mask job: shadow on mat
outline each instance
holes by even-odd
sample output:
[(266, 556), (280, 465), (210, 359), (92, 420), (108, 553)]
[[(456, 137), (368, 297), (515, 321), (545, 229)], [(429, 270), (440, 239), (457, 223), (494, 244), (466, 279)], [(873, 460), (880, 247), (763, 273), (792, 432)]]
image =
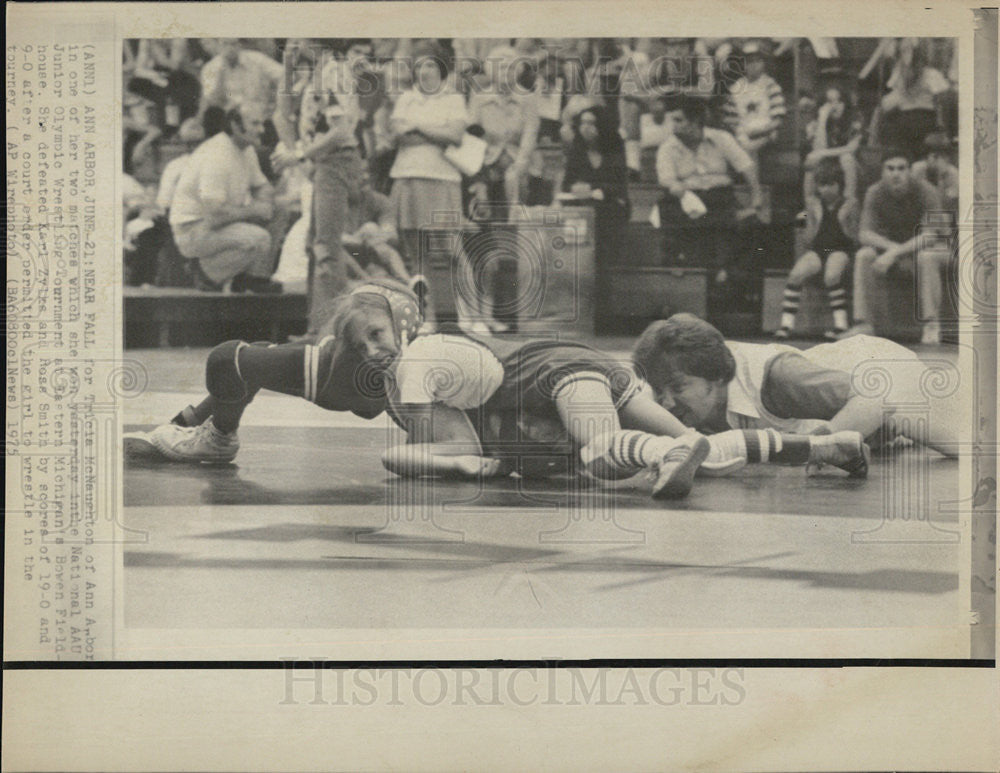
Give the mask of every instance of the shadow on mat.
[[(426, 535), (416, 535), (396, 534), (392, 540), (379, 543), (379, 548), (418, 550), (427, 552), (500, 562), (535, 561), (560, 555), (560, 551), (547, 549), (512, 546), (508, 544), (477, 542), (462, 540), (447, 542), (430, 542)], [(197, 539), (216, 540), (240, 540), (282, 543), (311, 540), (357, 543), (359, 537), (381, 533), (384, 529), (377, 527), (347, 526), (324, 524), (282, 523), (256, 528), (227, 530), (198, 535)], [(345, 560), (374, 560), (367, 556), (344, 556)], [(404, 559), (408, 562), (414, 559)]]
[[(616, 560), (605, 556), (585, 560), (535, 566), (536, 571), (551, 573), (598, 573), (642, 574), (634, 579), (602, 586), (599, 590), (610, 590), (670, 579), (678, 574), (804, 583), (814, 587), (923, 594), (927, 595), (948, 593), (958, 589), (958, 578), (954, 573), (912, 570), (875, 570), (860, 573), (779, 569), (765, 567), (693, 564), (644, 560)], [(499, 563), (536, 563), (555, 556), (556, 551), (513, 548), (509, 546), (462, 542), (433, 547), (454, 554), (448, 557), (329, 556), (302, 559), (194, 557), (172, 552), (125, 551), (123, 564), (128, 568), (217, 569), (248, 570), (424, 571), (465, 570), (491, 567)]]

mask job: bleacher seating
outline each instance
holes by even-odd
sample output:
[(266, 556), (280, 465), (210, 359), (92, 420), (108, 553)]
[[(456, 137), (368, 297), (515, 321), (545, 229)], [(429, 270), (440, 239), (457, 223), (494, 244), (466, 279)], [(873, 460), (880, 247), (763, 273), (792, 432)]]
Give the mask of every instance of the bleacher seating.
[(646, 266), (623, 266), (608, 274), (609, 285), (608, 290), (614, 298), (622, 300), (615, 303), (613, 316), (645, 320), (664, 318), (674, 313), (689, 312), (705, 318), (707, 310), (707, 271), (702, 268), (689, 268)]
[(306, 298), (303, 292), (289, 292), (279, 295), (254, 295), (217, 293), (181, 288), (144, 288), (126, 287), (124, 294), (126, 347), (159, 347), (186, 345), (211, 345), (230, 338), (277, 341), (283, 340), (290, 334), (302, 334), (306, 329)]

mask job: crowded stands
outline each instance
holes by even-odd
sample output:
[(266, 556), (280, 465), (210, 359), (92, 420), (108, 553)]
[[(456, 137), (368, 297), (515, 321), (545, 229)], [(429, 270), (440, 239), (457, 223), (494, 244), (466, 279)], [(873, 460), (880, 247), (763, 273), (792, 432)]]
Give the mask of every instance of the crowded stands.
[[(731, 334), (834, 337), (874, 332), (939, 344), (947, 320), (957, 218), (957, 59), (952, 40), (852, 38), (430, 39), (257, 39), (128, 40), (123, 49), (124, 277), (135, 293), (170, 287), (189, 294), (306, 295), (305, 338), (320, 335), (336, 299), (360, 279), (386, 275), (407, 283), (441, 317), (453, 316), (464, 330), (485, 335), (515, 328), (520, 256), (501, 249), (511, 226), (546, 221), (539, 212), (587, 208), (593, 259), (578, 264), (592, 282), (594, 302), (583, 325), (600, 332), (678, 311), (695, 311)], [(451, 269), (469, 279), (443, 284), (427, 262), (425, 228), (445, 222), (460, 232)], [(626, 292), (630, 276), (638, 278), (648, 303)]]

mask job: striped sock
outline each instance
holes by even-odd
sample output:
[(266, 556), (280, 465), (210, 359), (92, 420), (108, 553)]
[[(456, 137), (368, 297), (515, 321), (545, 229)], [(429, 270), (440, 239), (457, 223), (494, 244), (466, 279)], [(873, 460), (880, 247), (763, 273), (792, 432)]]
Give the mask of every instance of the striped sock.
[(769, 428), (758, 430), (731, 430), (715, 434), (709, 437), (712, 448), (710, 455), (705, 464), (709, 470), (725, 471), (731, 469), (739, 469), (739, 462), (750, 463), (775, 463), (793, 465), (803, 465), (809, 461), (811, 441), (808, 436), (784, 433)]
[(846, 289), (842, 286), (839, 285), (827, 288), (828, 297), (834, 320), (834, 328), (838, 330), (846, 330), (848, 326), (847, 321), (847, 302)]
[(780, 327), (790, 329), (794, 328), (796, 315), (799, 307), (801, 295), (801, 286), (788, 284), (784, 291), (782, 307), (782, 313)]
[(619, 430), (599, 435), (580, 451), (580, 457), (585, 471), (593, 477), (604, 480), (611, 480), (634, 475), (642, 470), (655, 466), (674, 443), (674, 438), (657, 436), (636, 430)]
[(744, 430), (744, 438), (746, 446), (748, 463), (764, 463), (771, 462), (792, 465), (803, 465), (809, 461), (810, 451), (810, 441), (808, 436), (801, 435), (783, 434), (771, 428), (760, 430)]

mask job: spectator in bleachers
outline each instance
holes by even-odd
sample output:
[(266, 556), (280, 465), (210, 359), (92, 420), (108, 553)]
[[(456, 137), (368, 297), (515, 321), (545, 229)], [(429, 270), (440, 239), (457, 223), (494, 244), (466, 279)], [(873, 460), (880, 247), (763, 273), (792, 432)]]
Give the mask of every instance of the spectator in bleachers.
[(143, 218), (148, 222), (148, 227), (140, 231), (136, 230), (138, 223), (132, 222), (126, 249), (127, 265), (132, 269), (131, 278), (136, 285), (152, 283), (158, 286), (190, 286), (190, 273), (186, 269), (186, 261), (177, 250), (173, 240), (169, 222), (169, 212), (174, 193), (181, 175), (189, 160), (191, 152), (205, 139), (205, 130), (195, 117), (187, 119), (178, 130), (176, 138), (184, 145), (185, 152), (171, 160), (165, 167), (161, 175), (154, 202), (144, 210)]
[[(607, 273), (621, 263), (620, 259), (630, 215), (628, 192), (629, 173), (626, 163), (623, 141), (605, 108), (595, 107), (582, 111), (574, 121), (575, 136), (567, 154), (565, 173), (562, 184), (564, 191), (570, 192), (579, 200), (592, 201), (595, 213), (595, 261), (599, 287), (606, 287)], [(607, 293), (601, 290), (598, 294), (598, 316), (603, 318), (609, 314)]]
[[(516, 204), (522, 200), (522, 188), (526, 186), (533, 152), (536, 146), (540, 122), (536, 95), (523, 93), (517, 84), (519, 72), (516, 52), (513, 48), (501, 47), (490, 52), (487, 57), (491, 87), (471, 95), (468, 107), (471, 122), (482, 127), (488, 146), (484, 163), (483, 175), (485, 190), (480, 191), (482, 200), (502, 204)], [(506, 220), (506, 213), (501, 212), (500, 217)]]
[[(206, 138), (206, 131), (203, 125), (195, 118), (189, 118), (180, 127), (176, 139), (184, 145), (185, 152), (177, 156), (167, 163), (161, 174), (156, 200), (158, 208), (165, 213), (169, 211), (176, 187), (182, 173), (189, 161), (192, 153)], [(215, 131), (209, 136), (213, 136), (220, 131), (224, 131), (224, 124)], [(213, 119), (220, 114), (214, 110), (211, 114)]]
[(637, 45), (637, 49), (646, 55), (652, 68), (649, 76), (650, 82), (659, 93), (670, 94), (686, 93), (707, 96), (714, 92), (716, 78), (714, 61), (705, 38), (653, 38), (641, 40)]
[(412, 84), (412, 58), (413, 42), (408, 39), (373, 39), (373, 49), (376, 57), (375, 70), (380, 99), (371, 117), (371, 151), (367, 160), (372, 185), (375, 190), (386, 195), (391, 194), (392, 180), (390, 174), (396, 155), (396, 142), (391, 129), (391, 117), (398, 99)]
[(264, 106), (266, 115), (269, 119), (277, 106), (277, 96), (284, 79), (284, 69), (281, 63), (259, 51), (244, 48), (238, 38), (219, 38), (218, 43), (219, 53), (204, 65), (201, 72), (202, 107), (215, 105), (227, 110), (239, 104), (252, 103)]
[(358, 126), (364, 116), (358, 95), (368, 87), (373, 55), (371, 42), (367, 39), (353, 39), (347, 42), (344, 59), (328, 61), (321, 71), (321, 91), (303, 99), (303, 113), (308, 99), (314, 100), (316, 110), (312, 123), (303, 128), (304, 133), (294, 151), (284, 148), (277, 149), (271, 161), (279, 169), (305, 160), (313, 163), (313, 181), (308, 249), (310, 253), (308, 336), (315, 336), (332, 313), (335, 299), (347, 289), (347, 271), (342, 240), (351, 202), (359, 199), (361, 182), (367, 175), (359, 149)]
[(138, 286), (150, 284), (154, 281), (156, 269), (156, 255), (155, 246), (150, 239), (155, 228), (155, 209), (152, 189), (144, 186), (126, 171), (121, 177), (121, 190), (123, 210), (123, 248), (125, 285)]
[(494, 50), (509, 47), (511, 43), (511, 38), (454, 38), (452, 41), (459, 87), (468, 99), (471, 95), (467, 89), (477, 90), (490, 86), (490, 79), (487, 70), (486, 60)]
[(667, 96), (655, 96), (649, 100), (649, 111), (641, 115), (640, 122), (640, 145), (641, 149), (658, 148), (673, 135), (673, 124), (671, 116), (667, 110), (668, 100)]
[(758, 212), (764, 202), (755, 162), (727, 131), (706, 127), (707, 103), (697, 97), (682, 97), (679, 109), (672, 111), (673, 135), (658, 149), (656, 163), (658, 182), (666, 191), (660, 203), (660, 221), (669, 239), (676, 240), (678, 248), (691, 263), (707, 267), (715, 272), (715, 283), (726, 283), (734, 254), (733, 239), (737, 207), (733, 184), (733, 173), (741, 175), (750, 187), (752, 208)]
[(857, 199), (858, 165), (856, 155), (862, 139), (862, 120), (853, 104), (853, 100), (842, 85), (832, 83), (824, 89), (823, 101), (818, 110), (811, 150), (805, 159), (805, 189), (811, 188), (810, 179), (818, 163), (827, 158), (836, 159), (844, 172), (844, 195), (851, 199)]
[(635, 43), (632, 39), (621, 38), (617, 40), (621, 50), (618, 84), (619, 101), (618, 109), (620, 132), (624, 140), (626, 163), (630, 172), (630, 178), (637, 181), (641, 175), (642, 128), (650, 90), (650, 64), (648, 54), (636, 48)]
[(936, 189), (944, 209), (957, 217), (959, 200), (959, 182), (958, 169), (951, 163), (952, 145), (945, 133), (936, 132), (926, 136), (924, 143), (926, 156), (912, 165), (913, 179), (927, 182)]
[(354, 279), (362, 279), (373, 276), (390, 276), (411, 287), (415, 284), (397, 248), (398, 236), (395, 225), (396, 217), (395, 209), (389, 197), (374, 190), (366, 178), (362, 182), (359, 200), (351, 205), (342, 241), (345, 249), (348, 269)]
[(845, 335), (872, 334), (871, 312), (876, 303), (886, 304), (884, 296), (874, 293), (876, 279), (884, 276), (904, 259), (913, 258), (919, 302), (919, 310), (923, 325), (923, 344), (940, 343), (940, 317), (942, 297), (942, 271), (950, 256), (947, 240), (938, 241), (932, 237), (941, 224), (935, 221), (935, 215), (941, 212), (942, 206), (938, 193), (929, 183), (913, 179), (907, 151), (897, 148), (887, 148), (882, 155), (882, 179), (867, 190), (862, 209), (859, 231), (859, 240), (862, 246), (856, 255), (854, 271), (854, 325)]
[(397, 144), (396, 158), (390, 173), (393, 183), (391, 194), (404, 258), (411, 272), (418, 272), (420, 263), (420, 229), (431, 226), (437, 213), (451, 212), (460, 217), (462, 210), (462, 174), (445, 156), (445, 149), (450, 145), (460, 145), (469, 121), (463, 98), (447, 83), (448, 71), (443, 50), (425, 43), (419, 50), (412, 64), (412, 87), (398, 97), (390, 121), (390, 128)]
[(607, 112), (602, 108), (596, 107), (582, 111), (574, 121), (575, 136), (567, 154), (565, 174), (563, 180), (563, 189), (579, 199), (593, 200), (595, 209), (595, 221), (596, 261), (599, 269), (605, 269), (617, 264), (630, 214), (630, 205), (628, 195), (628, 169), (625, 162), (624, 143)]
[(156, 124), (152, 102), (126, 90), (124, 95), (123, 136), (123, 157), (125, 168), (128, 173), (146, 180), (156, 179), (155, 169), (156, 144), (162, 135), (162, 131)]
[(804, 241), (808, 246), (807, 251), (798, 258), (789, 275), (784, 293), (780, 326), (774, 335), (780, 339), (787, 339), (794, 328), (802, 286), (807, 281), (819, 275), (825, 287), (833, 316), (833, 328), (824, 334), (827, 339), (834, 340), (848, 329), (847, 299), (844, 279), (851, 255), (856, 249), (858, 225), (858, 207), (856, 199), (845, 195), (845, 176), (838, 159), (828, 157), (818, 163), (812, 181), (815, 190), (806, 190), (806, 230)]
[(743, 45), (742, 51), (745, 67), (745, 75), (734, 82), (729, 88), (729, 99), (726, 106), (727, 120), (740, 144), (756, 158), (762, 148), (776, 139), (778, 130), (785, 119), (786, 107), (781, 87), (766, 71), (765, 53), (762, 42), (750, 41)]
[(882, 145), (902, 148), (913, 159), (921, 156), (925, 150), (923, 143), (926, 137), (944, 125), (940, 97), (949, 91), (949, 83), (942, 73), (928, 64), (926, 42), (916, 38), (902, 38), (897, 41), (897, 57), (895, 66), (887, 84), (889, 91), (882, 99), (880, 107), (880, 122), (879, 137)]
[(156, 106), (160, 123), (164, 130), (164, 136), (171, 136), (184, 121), (196, 115), (198, 111), (201, 88), (197, 72), (188, 52), (188, 41), (183, 38), (167, 39), (143, 39), (139, 41), (131, 79), (128, 85), (129, 90), (153, 102)]
[(573, 93), (582, 88), (584, 75), (581, 61), (573, 56), (573, 39), (547, 38), (541, 40), (534, 86), (538, 102), (540, 119), (539, 140), (552, 144), (560, 144), (562, 140), (560, 132), (562, 112)]
[(181, 175), (171, 201), (169, 221), (177, 247), (186, 258), (198, 260), (201, 286), (205, 289), (221, 289), (228, 283), (233, 292), (277, 293), (282, 288), (268, 278), (272, 275), (271, 240), (266, 227), (273, 215), (272, 190), (257, 161), (256, 149), (264, 129), (265, 109), (252, 103), (228, 110), (226, 130), (201, 144), (193, 153)]

